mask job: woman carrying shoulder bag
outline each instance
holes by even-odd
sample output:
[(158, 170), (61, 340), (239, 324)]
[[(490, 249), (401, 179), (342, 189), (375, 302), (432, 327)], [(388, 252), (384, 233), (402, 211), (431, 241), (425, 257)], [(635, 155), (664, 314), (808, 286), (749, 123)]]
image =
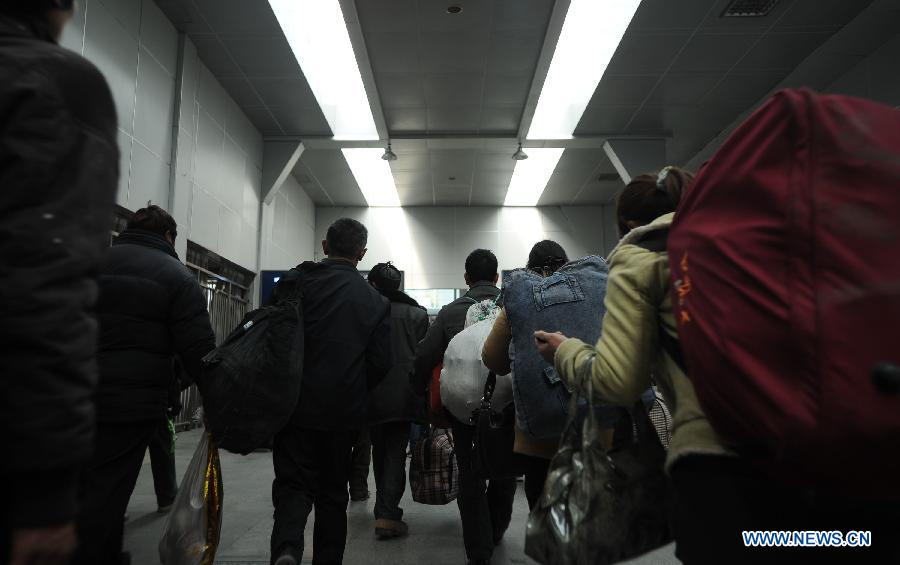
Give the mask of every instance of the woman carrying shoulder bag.
[(662, 333), (677, 341), (676, 326), (672, 314), (666, 239), (678, 202), (693, 178), (692, 174), (674, 167), (667, 167), (658, 175), (640, 175), (628, 184), (617, 200), (617, 214), (622, 240), (609, 256), (610, 270), (602, 335), (594, 346), (558, 333), (535, 332), (536, 345), (546, 360), (554, 364), (558, 375), (569, 387), (573, 386), (578, 369), (590, 356), (594, 356), (591, 371), (592, 388), (597, 398), (625, 406), (632, 405), (651, 384), (651, 377), (668, 403), (674, 405), (672, 437), (666, 463), (675, 487), (676, 506), (674, 527), (678, 557), (686, 564), (723, 563), (722, 557), (739, 552), (740, 532), (724, 532), (721, 512), (709, 513), (716, 506), (714, 500), (719, 494), (709, 487), (699, 487), (709, 476), (701, 471), (706, 468), (717, 474), (720, 466), (738, 460), (723, 446), (700, 407), (691, 382), (661, 344)]
[[(525, 491), (530, 510), (533, 509), (544, 487), (550, 463), (559, 446), (560, 437), (556, 435), (552, 437), (535, 437), (516, 424), (513, 452), (519, 455), (525, 475)], [(515, 309), (523, 309), (522, 302), (505, 300), (505, 305), (495, 322), (482, 350), (482, 360), (489, 369), (498, 375), (506, 375), (513, 371), (514, 362), (511, 344), (514, 339), (515, 324), (510, 322), (511, 317), (521, 316), (525, 313)], [(570, 261), (561, 244), (551, 240), (544, 240), (535, 244), (529, 254), (526, 269), (546, 279), (558, 271)], [(542, 374), (519, 374), (523, 369), (517, 367), (514, 379), (544, 379)], [(607, 445), (612, 441), (613, 429), (613, 421), (604, 421), (607, 425), (604, 439)], [(602, 312), (584, 311), (585, 316), (595, 315), (598, 321), (602, 316)], [(565, 414), (560, 412), (560, 422), (565, 421)], [(522, 410), (522, 406), (516, 406), (517, 411)], [(598, 300), (597, 305), (602, 307), (602, 302)], [(526, 363), (525, 367), (534, 367)]]

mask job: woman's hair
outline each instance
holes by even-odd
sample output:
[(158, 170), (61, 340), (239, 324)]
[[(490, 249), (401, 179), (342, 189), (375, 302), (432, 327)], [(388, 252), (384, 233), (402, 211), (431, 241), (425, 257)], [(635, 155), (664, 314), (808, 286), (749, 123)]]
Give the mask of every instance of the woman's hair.
[(533, 271), (544, 274), (548, 274), (554, 272), (568, 262), (568, 258), (564, 249), (557, 242), (550, 240), (544, 240), (535, 244), (529, 254), (528, 261), (526, 268)]
[(669, 166), (663, 169), (657, 175), (645, 174), (637, 176), (628, 183), (618, 197), (616, 202), (617, 218), (620, 235), (626, 235), (630, 230), (627, 223), (631, 221), (641, 225), (649, 224), (662, 215), (675, 211), (683, 195), (693, 180), (694, 175), (677, 167)]

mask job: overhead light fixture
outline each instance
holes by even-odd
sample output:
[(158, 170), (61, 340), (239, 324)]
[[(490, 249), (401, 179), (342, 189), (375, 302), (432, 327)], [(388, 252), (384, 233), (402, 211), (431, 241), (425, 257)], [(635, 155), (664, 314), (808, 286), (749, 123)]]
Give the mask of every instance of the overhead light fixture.
[(391, 207), (400, 206), (399, 198), (390, 167), (378, 148), (342, 148), (342, 152), (359, 187), (370, 207)]
[(516, 164), (505, 199), (504, 206), (536, 206), (565, 149), (563, 148), (531, 148), (531, 157), (527, 160), (519, 160)]
[(336, 139), (373, 140), (379, 137), (339, 1), (323, 0), (269, 0), (270, 5), (325, 117)]
[(398, 159), (397, 155), (393, 152), (391, 148), (390, 142), (381, 157), (382, 160), (389, 161), (395, 161)]
[(529, 139), (566, 139), (571, 137), (633, 17), (641, 0), (571, 0), (561, 32), (538, 102), (527, 137)]
[(521, 144), (519, 144), (517, 151), (512, 155), (512, 159), (517, 161), (521, 161), (529, 158), (528, 154), (523, 151)]

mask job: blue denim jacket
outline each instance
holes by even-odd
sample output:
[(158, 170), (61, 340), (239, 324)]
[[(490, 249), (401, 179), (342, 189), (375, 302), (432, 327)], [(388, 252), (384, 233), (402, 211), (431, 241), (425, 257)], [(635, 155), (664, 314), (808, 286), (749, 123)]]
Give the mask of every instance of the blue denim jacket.
[[(512, 271), (503, 280), (503, 293), (506, 312), (512, 336), (510, 351), (514, 399), (518, 426), (529, 435), (540, 438), (557, 437), (562, 433), (567, 416), (570, 394), (557, 375), (552, 364), (547, 364), (539, 354), (534, 344), (533, 332), (537, 330), (562, 331), (566, 336), (579, 338), (586, 343), (595, 343), (599, 338), (605, 311), (604, 300), (607, 286), (608, 266), (600, 256), (588, 256), (582, 259), (570, 262), (548, 277), (523, 269)], [(613, 406), (601, 406), (599, 414), (601, 420), (610, 423), (619, 416)]]

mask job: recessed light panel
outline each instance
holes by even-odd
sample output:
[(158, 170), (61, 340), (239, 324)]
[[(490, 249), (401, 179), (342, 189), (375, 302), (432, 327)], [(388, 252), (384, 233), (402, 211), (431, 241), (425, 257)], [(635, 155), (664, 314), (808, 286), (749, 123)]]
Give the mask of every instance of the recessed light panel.
[(572, 0), (543, 86), (527, 137), (529, 139), (566, 139), (571, 137), (638, 7), (641, 0)]
[(389, 207), (400, 206), (400, 201), (388, 161), (382, 159), (382, 149), (376, 148), (343, 148), (342, 152), (349, 166), (354, 177), (370, 207)]
[(379, 138), (341, 8), (338, 0), (269, 0), (270, 5), (325, 117), (336, 139), (370, 140)]
[(528, 148), (529, 159), (521, 160), (516, 162), (504, 204), (506, 206), (536, 206), (563, 153), (564, 148)]

